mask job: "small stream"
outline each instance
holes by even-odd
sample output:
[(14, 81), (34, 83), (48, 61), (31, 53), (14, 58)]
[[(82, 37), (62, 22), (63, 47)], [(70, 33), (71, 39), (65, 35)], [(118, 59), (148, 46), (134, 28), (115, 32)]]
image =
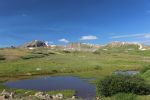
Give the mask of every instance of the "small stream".
[(84, 98), (94, 98), (96, 94), (96, 88), (94, 84), (90, 84), (88, 79), (82, 79), (77, 77), (71, 76), (56, 76), (52, 77), (48, 76), (49, 77), (40, 77), (32, 79), (28, 79), (15, 81), (10, 81), (3, 84), (6, 86), (12, 88), (25, 89), (36, 90), (43, 91), (60, 90), (66, 90), (71, 89), (76, 91), (77, 93), (75, 94), (79, 97)]

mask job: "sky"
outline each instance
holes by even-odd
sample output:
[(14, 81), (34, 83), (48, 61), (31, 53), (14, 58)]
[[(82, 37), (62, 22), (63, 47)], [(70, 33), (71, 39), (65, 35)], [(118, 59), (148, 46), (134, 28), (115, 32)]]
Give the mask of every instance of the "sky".
[(150, 45), (150, 0), (0, 0), (0, 47), (5, 47), (13, 45), (18, 46), (27, 42), (34, 40), (38, 40), (47, 41), (51, 44), (57, 44), (62, 45), (67, 44), (71, 42), (80, 42), (98, 44), (106, 44), (113, 41), (137, 42), (138, 42)]

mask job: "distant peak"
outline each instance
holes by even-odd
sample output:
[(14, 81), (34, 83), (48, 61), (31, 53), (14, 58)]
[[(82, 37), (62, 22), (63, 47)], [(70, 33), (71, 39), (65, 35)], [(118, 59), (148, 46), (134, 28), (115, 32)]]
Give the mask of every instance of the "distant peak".
[(45, 42), (37, 40), (33, 40), (33, 41), (27, 43), (20, 47), (44, 47), (48, 45), (45, 43)]

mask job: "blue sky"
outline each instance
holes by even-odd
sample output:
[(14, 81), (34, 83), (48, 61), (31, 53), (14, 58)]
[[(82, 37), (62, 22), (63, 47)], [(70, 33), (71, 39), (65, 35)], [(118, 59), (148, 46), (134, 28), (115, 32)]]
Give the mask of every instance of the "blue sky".
[(83, 42), (99, 44), (105, 44), (112, 41), (120, 41), (139, 42), (147, 44), (150, 44), (150, 0), (0, 0), (0, 47), (3, 47), (13, 45), (17, 46), (23, 44), (32, 40), (39, 40), (48, 41), (53, 44), (65, 44), (71, 42)]

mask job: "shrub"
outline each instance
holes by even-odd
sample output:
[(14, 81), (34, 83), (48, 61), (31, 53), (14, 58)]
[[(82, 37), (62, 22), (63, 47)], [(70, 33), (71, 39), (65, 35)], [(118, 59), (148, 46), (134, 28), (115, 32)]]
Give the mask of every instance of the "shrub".
[(4, 56), (0, 55), (0, 60), (5, 60), (6, 58)]
[(111, 96), (118, 93), (132, 93), (140, 95), (145, 95), (150, 94), (150, 86), (147, 84), (146, 84), (144, 80), (136, 76), (130, 76), (124, 75), (126, 76), (118, 75), (114, 75), (112, 76), (108, 76), (104, 78), (105, 79), (99, 81), (97, 84), (97, 92), (99, 96)]
[(141, 70), (141, 73), (144, 73), (148, 70), (150, 70), (150, 65), (146, 66)]
[(52, 73), (58, 73), (58, 71), (56, 70), (52, 70)]
[(56, 54), (54, 52), (50, 52), (47, 54)]
[(39, 58), (45, 57), (45, 55), (35, 54), (31, 54), (33, 55), (29, 55), (21, 57), (21, 58), (25, 60), (26, 59)]
[(148, 70), (141, 75), (144, 79), (147, 78), (149, 79), (150, 77), (150, 69)]
[(44, 54), (42, 52), (38, 51), (34, 52), (30, 52), (33, 54)]
[(67, 53), (72, 53), (69, 51), (65, 50), (62, 52)]
[(102, 67), (100, 65), (96, 65), (94, 68), (94, 70), (102, 70)]
[(121, 93), (117, 94), (111, 97), (111, 100), (137, 100), (137, 96), (136, 95), (131, 93), (129, 94), (124, 93)]
[(97, 50), (92, 53), (96, 54), (100, 54), (100, 51)]

